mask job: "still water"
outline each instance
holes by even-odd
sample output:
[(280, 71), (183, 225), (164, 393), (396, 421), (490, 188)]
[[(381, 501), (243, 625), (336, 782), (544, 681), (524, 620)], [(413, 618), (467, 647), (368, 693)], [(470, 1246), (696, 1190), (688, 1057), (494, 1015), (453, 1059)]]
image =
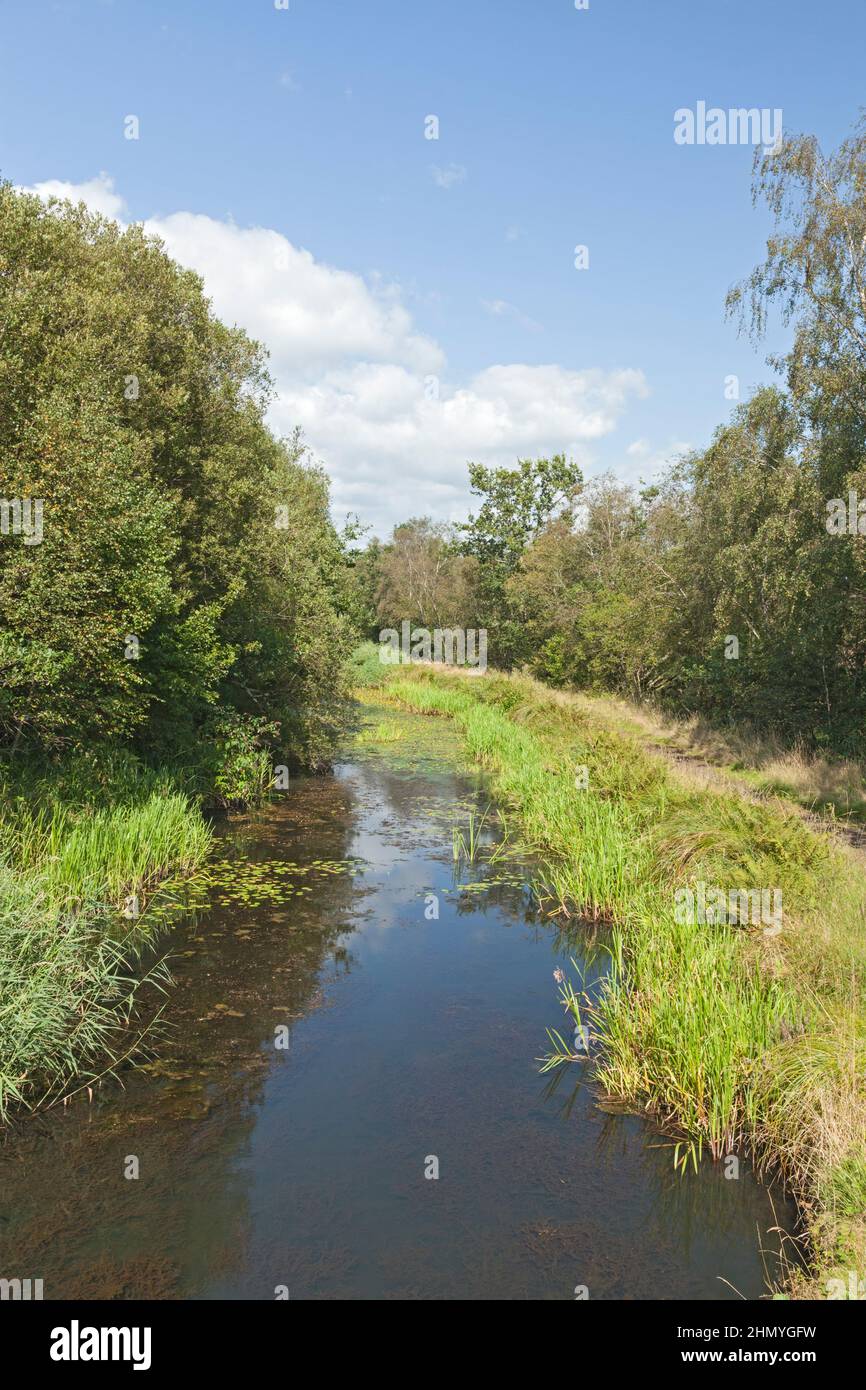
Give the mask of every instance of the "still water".
[(735, 1182), (710, 1163), (683, 1177), (674, 1176), (671, 1150), (643, 1120), (600, 1107), (575, 1064), (547, 1078), (538, 1075), (548, 1027), (563, 1026), (552, 971), (592, 952), (581, 928), (565, 936), (534, 907), (529, 859), (503, 855), (489, 862), (502, 828), (489, 810), (476, 862), (453, 858), (453, 828), (487, 812), (491, 800), (478, 773), (461, 766), (451, 727), (441, 721), (368, 710), (366, 731), (329, 776), (296, 780), (277, 804), (222, 830), (210, 907), (177, 927), (167, 942), (176, 983), (167, 1000), (154, 1062), (16, 1127), (0, 1147), (0, 1274), (44, 1280), (45, 1298), (191, 1298), (290, 1299), (572, 1299), (581, 1285), (592, 1299), (722, 1299), (763, 1293), (765, 1262), (774, 1271), (772, 1226), (795, 1224), (792, 1212), (743, 1172)]

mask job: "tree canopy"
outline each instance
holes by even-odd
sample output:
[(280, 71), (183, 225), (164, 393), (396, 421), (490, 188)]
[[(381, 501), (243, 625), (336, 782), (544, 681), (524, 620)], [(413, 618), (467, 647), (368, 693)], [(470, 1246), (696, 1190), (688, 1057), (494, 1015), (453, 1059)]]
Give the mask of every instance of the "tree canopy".
[(10, 527), (0, 538), (0, 741), (16, 748), (22, 739), (53, 751), (121, 738), (164, 753), (232, 739), (269, 740), (298, 758), (326, 757), (341, 692), (341, 654), (352, 637), (344, 602), (345, 562), (342, 544), (329, 518), (327, 478), (306, 460), (302, 441), (275, 439), (264, 421), (271, 390), (263, 348), (215, 318), (198, 277), (169, 259), (158, 240), (77, 207), (16, 192), (8, 183), (0, 186), (0, 459), (1, 497), (43, 502), (43, 537), (34, 544)]

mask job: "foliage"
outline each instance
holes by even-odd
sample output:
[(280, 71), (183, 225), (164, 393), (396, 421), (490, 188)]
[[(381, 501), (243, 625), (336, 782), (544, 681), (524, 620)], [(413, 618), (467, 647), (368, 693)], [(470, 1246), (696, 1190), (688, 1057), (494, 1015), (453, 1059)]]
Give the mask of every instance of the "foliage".
[(377, 615), (380, 627), (399, 628), (402, 621), (431, 630), (448, 626), (469, 626), (474, 602), (473, 586), (475, 570), (472, 560), (460, 554), (453, 528), (424, 517), (411, 519), (394, 528), (392, 540), (381, 552), (379, 563), (379, 583), (377, 595)]
[[(763, 263), (728, 295), (728, 307), (759, 339), (775, 306), (794, 330), (789, 354), (770, 360), (785, 382), (761, 387), (718, 428), (708, 447), (675, 459), (654, 486), (631, 486), (606, 475), (583, 485), (580, 470), (560, 455), (499, 469), (470, 463), (468, 480), (481, 506), (447, 541), (425, 520), (395, 530), (390, 579), (379, 586), (381, 617), (435, 615), (437, 624), (487, 627), (489, 660), (504, 669), (522, 665), (552, 685), (607, 690), (654, 703), (679, 716), (702, 715), (718, 726), (743, 724), (808, 750), (863, 757), (866, 693), (866, 116), (838, 150), (826, 156), (812, 137), (790, 136), (777, 150), (756, 152), (753, 195), (767, 204), (775, 222)], [(835, 533), (827, 524), (835, 498), (847, 504), (854, 493), (853, 525)], [(455, 596), (457, 550), (474, 562)], [(405, 581), (413, 553), (420, 584)]]
[(526, 654), (525, 634), (510, 602), (507, 581), (516, 570), (526, 549), (557, 515), (567, 516), (582, 486), (581, 470), (562, 454), (549, 458), (519, 460), (516, 469), (491, 468), (475, 463), (469, 463), (470, 490), (483, 501), (477, 513), (462, 527), (464, 552), (477, 560), (478, 572), (475, 586), (476, 626), (487, 628), (494, 660), (506, 670)]
[(0, 493), (7, 499), (41, 499), (45, 511), (41, 544), (10, 533), (0, 537), (0, 744), (70, 751), (108, 740), (126, 741), (155, 756), (192, 757), (200, 736), (207, 739), (215, 706), (230, 709), (295, 757), (317, 762), (327, 757), (339, 719), (342, 655), (351, 644), (352, 627), (346, 613), (344, 549), (328, 517), (328, 488), (322, 471), (306, 463), (300, 438), (277, 441), (264, 423), (271, 390), (261, 347), (215, 319), (197, 276), (177, 266), (138, 225), (126, 229), (77, 207), (18, 193), (0, 185), (0, 317), (5, 325), (0, 380)]
[(383, 682), (388, 668), (381, 660), (379, 644), (371, 641), (364, 641), (354, 650), (351, 656), (348, 669), (351, 685), (356, 688), (377, 686)]
[[(0, 1120), (13, 1105), (53, 1100), (140, 1052), (154, 1012), (153, 985), (162, 990), (168, 981), (165, 965), (157, 961), (142, 971), (139, 964), (164, 924), (152, 900), (165, 876), (188, 874), (203, 863), (212, 838), (196, 806), (165, 775), (144, 769), (126, 752), (108, 757), (83, 755), (58, 767), (31, 762), (0, 773)], [(150, 997), (147, 1016), (138, 1008), (142, 993)], [(121, 914), (135, 896), (135, 914)]]

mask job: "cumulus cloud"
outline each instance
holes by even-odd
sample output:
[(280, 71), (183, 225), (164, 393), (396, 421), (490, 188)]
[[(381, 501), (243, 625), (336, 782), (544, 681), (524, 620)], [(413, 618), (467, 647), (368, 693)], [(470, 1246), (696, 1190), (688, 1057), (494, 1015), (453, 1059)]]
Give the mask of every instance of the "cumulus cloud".
[(47, 201), (51, 197), (85, 203), (90, 210), (121, 221), (126, 211), (126, 201), (115, 191), (113, 179), (106, 172), (101, 172), (97, 177), (79, 184), (75, 184), (59, 180), (48, 180), (35, 184), (24, 191), (37, 194)]
[(433, 341), (415, 330), (409, 313), (391, 288), (372, 288), (359, 276), (317, 261), (309, 251), (296, 247), (277, 231), (261, 228), (243, 228), (202, 215), (181, 212), (148, 220), (144, 226), (163, 240), (170, 255), (200, 273), (219, 316), (241, 325), (270, 348), (274, 374), (311, 370), (344, 359), (363, 359), (373, 362), (399, 361), (421, 372), (437, 372), (443, 364), (443, 353)]
[(438, 399), (429, 394), (429, 383), (401, 366), (362, 364), (327, 373), (313, 386), (284, 390), (276, 414), (284, 431), (297, 421), (331, 464), (345, 455), (350, 440), (351, 468), (333, 469), (335, 506), (369, 516), (386, 516), (392, 520), (426, 511), (450, 520), (464, 514), (467, 498), (466, 461), (490, 463), (514, 463), (515, 458), (563, 451), (584, 460), (588, 445), (613, 430), (631, 398), (647, 394), (643, 373), (628, 369), (616, 372), (570, 371), (556, 365), (536, 366), (517, 364), (487, 368), (461, 386), (441, 386)]
[[(558, 365), (497, 364), (462, 381), (451, 378), (442, 348), (415, 326), (398, 287), (323, 263), (273, 229), (241, 226), (184, 210), (147, 220), (146, 229), (162, 238), (170, 255), (200, 273), (219, 317), (238, 324), (267, 346), (279, 396), (272, 409), (272, 426), (285, 435), (300, 423), (314, 454), (324, 462), (332, 479), (335, 516), (355, 510), (383, 536), (397, 520), (426, 512), (448, 521), (464, 514), (468, 500), (466, 460), (511, 465), (517, 458), (565, 451), (586, 464), (591, 446), (614, 430), (633, 399), (648, 394), (643, 374), (636, 370), (571, 370)], [(108, 215), (120, 217), (126, 208), (107, 174), (77, 186), (52, 179), (31, 191), (83, 201)], [(496, 316), (512, 311), (506, 301), (494, 301)]]

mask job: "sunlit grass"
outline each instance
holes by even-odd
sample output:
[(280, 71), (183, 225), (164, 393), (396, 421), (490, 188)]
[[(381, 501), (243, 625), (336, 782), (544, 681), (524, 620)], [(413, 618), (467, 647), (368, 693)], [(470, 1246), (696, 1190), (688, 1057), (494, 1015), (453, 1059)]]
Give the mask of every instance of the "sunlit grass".
[(0, 817), (0, 1120), (14, 1103), (32, 1105), (93, 1079), (140, 1045), (141, 1032), (136, 1026), (136, 1001), (143, 984), (163, 986), (167, 972), (158, 964), (143, 975), (136, 967), (158, 931), (147, 915), (148, 894), (169, 874), (187, 873), (203, 862), (212, 838), (197, 808), (183, 795), (153, 791), (137, 803), (129, 801), (97, 811), (50, 802), (38, 808), (23, 796), (7, 799)]
[[(497, 798), (517, 812), (525, 841), (541, 855), (548, 908), (612, 924), (611, 967), (600, 987), (585, 995), (579, 982), (563, 981), (561, 1002), (573, 1021), (592, 1030), (591, 1075), (603, 1090), (652, 1114), (671, 1135), (678, 1166), (732, 1153), (751, 1156), (760, 1169), (780, 1173), (798, 1196), (824, 1276), (844, 1258), (865, 1262), (862, 1213), (845, 1218), (846, 1245), (840, 1246), (840, 1220), (864, 1194), (862, 1158), (866, 1145), (866, 879), (835, 845), (782, 803), (755, 803), (728, 791), (679, 783), (624, 725), (611, 729), (590, 705), (570, 700), (521, 677), (491, 676), (472, 682), (422, 669), (397, 672), (387, 689), (388, 697), (422, 713), (447, 715), (458, 722), (470, 751), (488, 769)], [(782, 890), (785, 928), (778, 937), (724, 925), (682, 923), (674, 912), (674, 890), (702, 879), (732, 888), (764, 887)], [(554, 1029), (545, 1068), (576, 1059), (574, 1052)], [(585, 787), (573, 774), (579, 764), (589, 771)]]
[(371, 725), (361, 729), (356, 736), (356, 744), (361, 747), (391, 744), (405, 740), (407, 733), (406, 728), (395, 720), (381, 721), (375, 725)]

